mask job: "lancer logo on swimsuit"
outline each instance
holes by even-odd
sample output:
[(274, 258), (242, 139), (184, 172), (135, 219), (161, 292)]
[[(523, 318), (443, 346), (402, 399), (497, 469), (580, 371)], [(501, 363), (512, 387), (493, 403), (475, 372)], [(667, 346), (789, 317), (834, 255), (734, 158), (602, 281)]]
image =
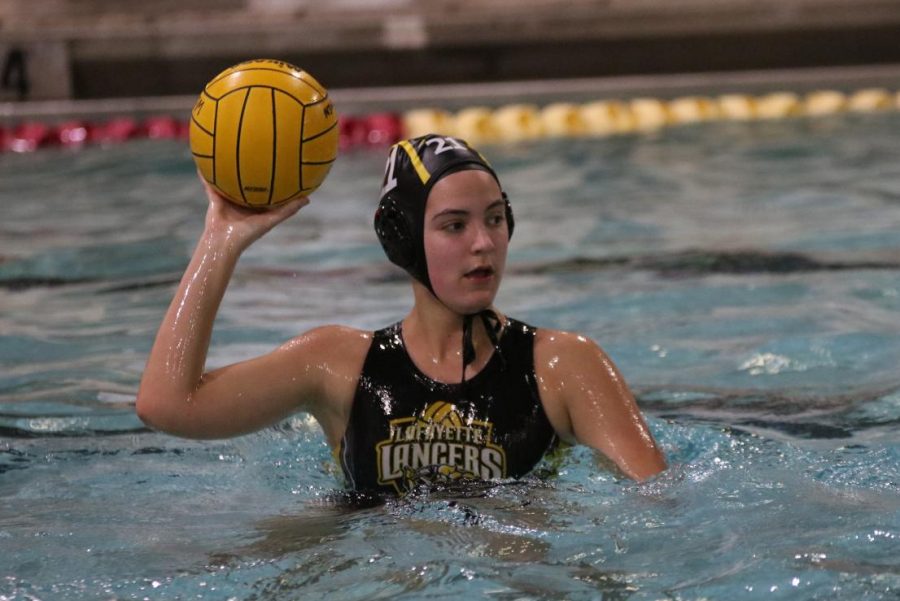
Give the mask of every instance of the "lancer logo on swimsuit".
[(379, 485), (393, 485), (398, 493), (403, 493), (421, 483), (434, 484), (448, 484), (462, 480), (480, 480), (501, 479), (506, 477), (506, 459), (504, 450), (492, 442), (493, 423), (462, 418), (455, 405), (442, 401), (429, 404), (420, 415), (396, 419), (389, 421), (389, 438), (376, 445)]

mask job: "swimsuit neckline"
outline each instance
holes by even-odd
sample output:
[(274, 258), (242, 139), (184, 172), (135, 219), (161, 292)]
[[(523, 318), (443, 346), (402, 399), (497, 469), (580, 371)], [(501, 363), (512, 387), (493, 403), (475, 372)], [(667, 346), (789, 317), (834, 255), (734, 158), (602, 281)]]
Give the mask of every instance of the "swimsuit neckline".
[[(449, 388), (460, 388), (464, 384), (468, 385), (474, 382), (481, 380), (486, 374), (495, 369), (495, 366), (499, 359), (499, 354), (496, 348), (491, 348), (491, 355), (483, 367), (475, 374), (471, 378), (466, 378), (465, 382), (447, 382), (435, 379), (425, 373), (415, 362), (409, 352), (403, 336), (402, 321), (398, 321), (393, 327), (400, 346), (417, 376), (437, 386)], [(506, 322), (501, 329), (498, 340), (502, 343), (503, 338), (509, 327), (509, 318), (506, 318)]]

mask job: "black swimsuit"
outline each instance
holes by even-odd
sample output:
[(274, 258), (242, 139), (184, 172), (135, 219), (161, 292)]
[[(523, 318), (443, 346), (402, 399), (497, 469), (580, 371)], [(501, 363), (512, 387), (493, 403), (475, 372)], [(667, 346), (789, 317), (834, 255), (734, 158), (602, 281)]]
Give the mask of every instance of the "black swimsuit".
[(535, 377), (533, 354), (535, 328), (510, 319), (489, 362), (477, 375), (462, 384), (447, 384), (432, 380), (414, 365), (404, 346), (399, 323), (374, 333), (355, 394), (349, 422), (337, 454), (348, 483), (354, 490), (402, 494), (417, 486), (454, 483), (463, 480), (490, 480), (521, 477), (530, 471), (557, 442), (557, 437), (543, 410)]

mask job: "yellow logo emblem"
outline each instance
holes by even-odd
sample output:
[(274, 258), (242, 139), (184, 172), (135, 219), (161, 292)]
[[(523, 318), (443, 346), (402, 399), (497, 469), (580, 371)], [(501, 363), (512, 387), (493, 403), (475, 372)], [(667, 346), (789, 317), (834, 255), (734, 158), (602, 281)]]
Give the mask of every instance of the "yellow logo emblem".
[(376, 444), (379, 485), (392, 485), (401, 494), (420, 484), (445, 484), (466, 479), (500, 479), (506, 477), (506, 459), (504, 450), (493, 442), (493, 424), (460, 414), (455, 405), (444, 401), (438, 401), (428, 405), (419, 415), (395, 419), (389, 422), (389, 438)]

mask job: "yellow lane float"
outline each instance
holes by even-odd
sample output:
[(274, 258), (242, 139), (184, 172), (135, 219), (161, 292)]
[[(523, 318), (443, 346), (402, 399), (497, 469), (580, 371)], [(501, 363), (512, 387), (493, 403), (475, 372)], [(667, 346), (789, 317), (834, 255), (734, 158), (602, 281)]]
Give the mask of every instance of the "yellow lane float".
[(403, 123), (407, 137), (411, 138), (433, 133), (447, 135), (454, 135), (454, 119), (450, 113), (441, 109), (425, 108), (410, 111), (404, 114)]
[(757, 118), (757, 114), (756, 99), (748, 95), (736, 94), (727, 94), (717, 97), (718, 113), (722, 119), (727, 120), (740, 121), (751, 120)]
[(579, 137), (587, 134), (587, 127), (578, 106), (574, 104), (561, 102), (548, 105), (540, 111), (540, 118), (545, 135), (549, 137)]
[(527, 141), (541, 138), (544, 132), (541, 118), (537, 107), (527, 104), (512, 104), (498, 108), (493, 115), (493, 124), (501, 139), (505, 141)]
[(497, 130), (493, 121), (491, 108), (483, 107), (471, 107), (460, 111), (455, 115), (455, 132), (458, 137), (462, 138), (475, 145), (496, 142), (500, 140), (500, 134)]
[(703, 97), (690, 96), (673, 99), (668, 104), (668, 111), (671, 116), (672, 124), (689, 124), (713, 120), (718, 117), (718, 110), (716, 105), (711, 99)]
[(852, 94), (848, 100), (848, 110), (855, 112), (872, 112), (886, 110), (894, 107), (894, 98), (887, 90), (876, 88), (860, 90)]
[(634, 120), (635, 128), (641, 131), (653, 131), (664, 127), (670, 123), (670, 118), (669, 111), (665, 103), (658, 99), (646, 97), (631, 99), (629, 106)]
[(804, 114), (811, 116), (824, 116), (844, 111), (847, 106), (847, 99), (846, 95), (840, 92), (832, 90), (819, 90), (810, 93), (805, 97), (803, 110)]
[(635, 130), (635, 119), (628, 106), (621, 102), (604, 100), (587, 103), (581, 107), (580, 113), (585, 124), (587, 133), (594, 136), (606, 136), (631, 132)]
[(763, 96), (758, 99), (756, 105), (756, 112), (759, 119), (778, 119), (800, 115), (802, 112), (802, 106), (799, 98), (796, 94), (787, 92), (775, 92)]

